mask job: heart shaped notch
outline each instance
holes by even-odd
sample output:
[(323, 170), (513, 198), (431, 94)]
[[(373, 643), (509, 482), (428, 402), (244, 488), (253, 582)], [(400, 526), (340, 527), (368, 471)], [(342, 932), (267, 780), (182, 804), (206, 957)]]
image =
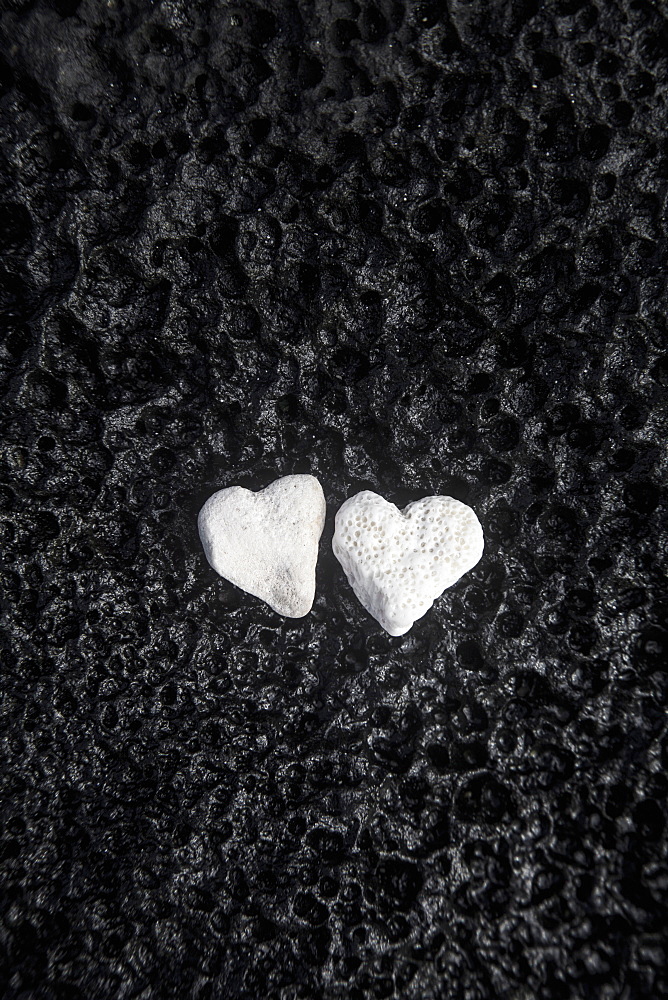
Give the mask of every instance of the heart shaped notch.
[(343, 503), (336, 516), (332, 548), (360, 602), (391, 636), (403, 636), (431, 607), (435, 599), (478, 563), (483, 553), (484, 541), (482, 528), (474, 511), (464, 503), (447, 496), (430, 496), (410, 504), (401, 511), (376, 493), (364, 490)]
[(308, 475), (290, 475), (279, 479), (257, 493), (238, 486), (217, 491), (205, 503), (198, 514), (198, 530), (207, 560), (218, 574), (243, 590), (261, 599), (280, 615), (296, 619), (307, 615), (313, 604), (315, 593), (315, 573), (319, 541), (324, 526), (326, 505), (322, 487), (315, 477)]

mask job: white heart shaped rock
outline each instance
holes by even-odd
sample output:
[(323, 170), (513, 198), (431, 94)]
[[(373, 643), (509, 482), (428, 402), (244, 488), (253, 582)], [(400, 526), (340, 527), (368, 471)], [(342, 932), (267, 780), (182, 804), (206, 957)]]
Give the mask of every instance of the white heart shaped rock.
[(364, 490), (343, 503), (336, 516), (333, 550), (360, 602), (391, 636), (406, 634), (416, 620), (428, 611), (438, 596), (478, 563), (483, 553), (484, 542), (482, 528), (474, 511), (465, 504), (450, 497), (430, 496), (410, 504), (402, 511), (374, 492)]
[(304, 617), (311, 609), (315, 593), (315, 572), (319, 540), (324, 526), (326, 505), (322, 487), (315, 477), (308, 475), (290, 475), (277, 480), (265, 489), (255, 493), (239, 486), (224, 489), (212, 495), (204, 504), (198, 515), (198, 530), (207, 559), (216, 572), (243, 590), (263, 600), (278, 614), (294, 618)]

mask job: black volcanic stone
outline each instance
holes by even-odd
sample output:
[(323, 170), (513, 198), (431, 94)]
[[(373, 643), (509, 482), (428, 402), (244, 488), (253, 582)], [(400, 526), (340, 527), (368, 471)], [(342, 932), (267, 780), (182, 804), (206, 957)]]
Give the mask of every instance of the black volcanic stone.
[[(0, 6), (0, 520), (3, 633), (0, 648), (0, 994), (4, 1000), (367, 1000), (495, 1000), (654, 1000), (667, 994), (667, 707), (666, 478), (668, 331), (666, 316), (668, 19), (659, 0), (244, 1), (6, 0)], [(361, 609), (330, 550), (334, 511), (345, 498), (367, 487), (402, 505), (429, 493), (448, 493), (473, 505), (487, 533), (484, 559), (405, 636), (393, 640)], [(329, 500), (313, 613), (288, 621), (212, 574), (197, 539), (196, 513), (211, 491), (236, 483), (255, 489), (296, 471), (317, 474)]]

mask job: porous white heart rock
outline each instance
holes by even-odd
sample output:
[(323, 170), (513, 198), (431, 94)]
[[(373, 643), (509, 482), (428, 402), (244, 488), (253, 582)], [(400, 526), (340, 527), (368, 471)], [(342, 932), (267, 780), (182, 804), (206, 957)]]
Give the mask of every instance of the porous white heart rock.
[(374, 492), (363, 491), (344, 502), (336, 515), (333, 550), (360, 602), (391, 636), (403, 635), (430, 609), (435, 599), (478, 563), (483, 553), (484, 542), (482, 527), (474, 511), (464, 503), (447, 496), (431, 496), (412, 503), (401, 510)]
[(324, 526), (326, 505), (322, 487), (315, 477), (308, 475), (291, 475), (279, 479), (257, 493), (238, 486), (227, 488), (215, 493), (205, 502), (198, 516), (198, 530), (207, 559), (217, 573), (243, 590), (263, 600), (277, 613), (292, 618), (304, 617), (311, 610), (315, 593), (315, 572), (319, 541)]

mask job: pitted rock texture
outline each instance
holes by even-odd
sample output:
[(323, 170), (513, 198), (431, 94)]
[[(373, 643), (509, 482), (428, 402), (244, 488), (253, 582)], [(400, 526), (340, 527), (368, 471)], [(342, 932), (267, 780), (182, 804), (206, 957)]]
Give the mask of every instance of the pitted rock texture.
[(216, 492), (204, 504), (198, 515), (198, 532), (208, 561), (214, 570), (227, 580), (264, 601), (279, 614), (295, 618), (304, 617), (312, 608), (315, 592), (315, 573), (319, 542), (325, 523), (325, 500), (321, 484), (312, 476), (295, 475), (282, 477), (257, 494), (238, 486)]
[(449, 497), (427, 497), (406, 506), (403, 511), (372, 491), (363, 491), (345, 501), (336, 515), (332, 548), (360, 602), (391, 636), (401, 636), (430, 609), (435, 599), (478, 563), (483, 553), (484, 541), (482, 528), (473, 510), (462, 502)]
[[(666, 440), (666, 6), (651, 0), (417, 0), (279, 0), (230, 4), (215, 0), (4, 0), (0, 17), (0, 292), (2, 641), (0, 695), (0, 994), (8, 1000), (116, 1000), (120, 997), (247, 1000), (482, 1000), (501, 997), (655, 1000), (668, 992), (666, 978)], [(287, 622), (211, 574), (197, 537), (196, 513), (214, 490), (237, 484), (256, 491), (295, 471), (319, 477), (332, 513), (354, 492), (406, 486), (397, 506), (439, 492), (471, 504), (484, 526), (486, 546), (482, 561), (403, 638), (385, 637), (359, 605), (331, 551), (332, 515), (325, 526), (313, 613)]]

